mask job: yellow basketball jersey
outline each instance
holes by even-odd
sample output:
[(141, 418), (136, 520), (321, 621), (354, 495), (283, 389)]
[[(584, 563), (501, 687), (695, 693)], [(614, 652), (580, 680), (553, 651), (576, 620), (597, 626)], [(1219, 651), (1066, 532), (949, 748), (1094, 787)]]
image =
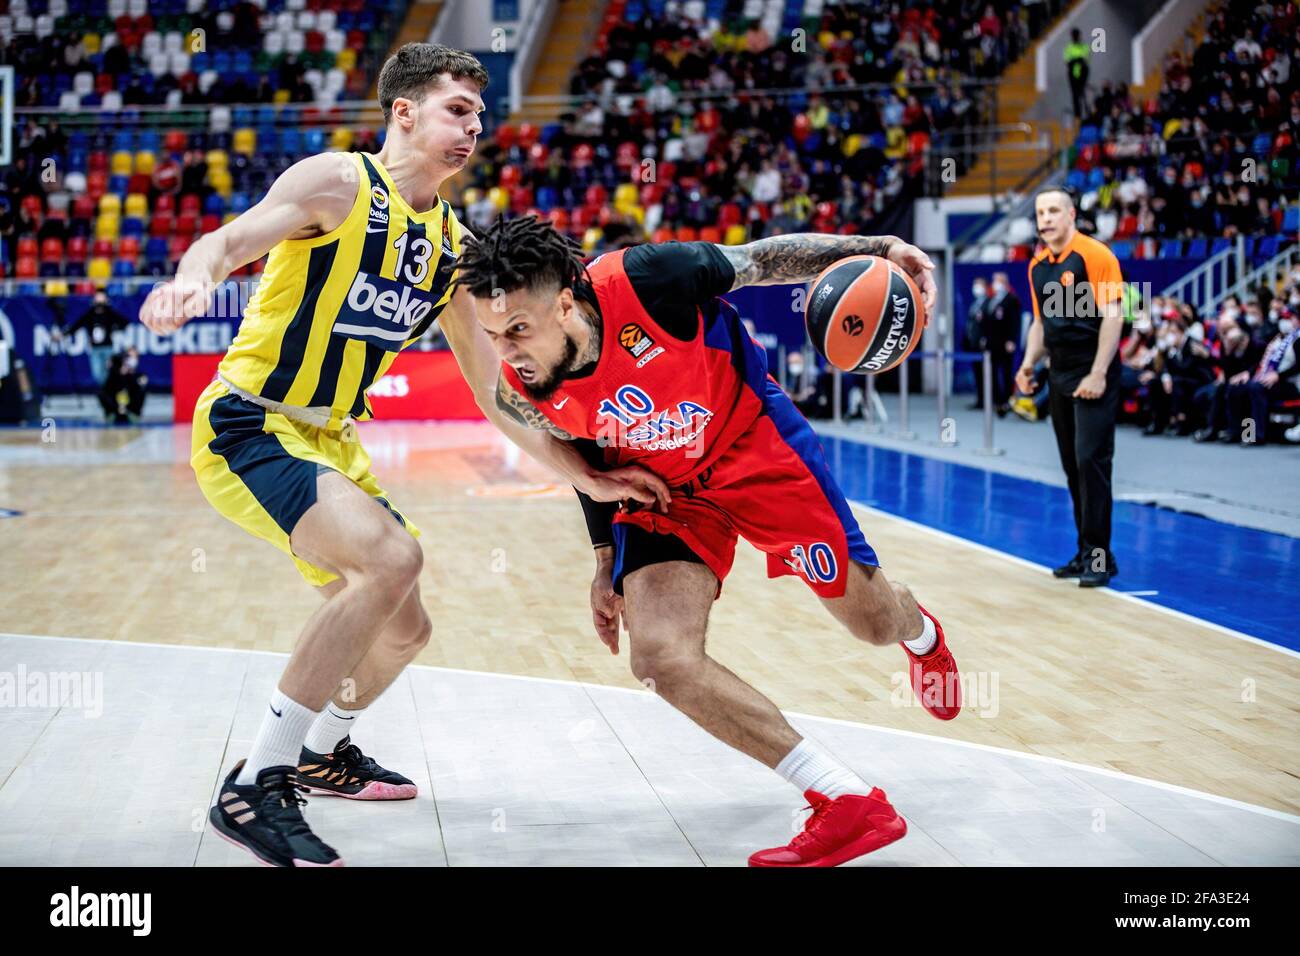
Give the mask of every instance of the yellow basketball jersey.
[(219, 368), (219, 375), (237, 388), (268, 400), (294, 406), (330, 410), (330, 422), (334, 426), (349, 416), (360, 421), (373, 416), (365, 391), (387, 371), (400, 351), (424, 336), (450, 299), (449, 287), (461, 246), (462, 228), (446, 200), (428, 212), (418, 213), (401, 198), (385, 168), (371, 154), (353, 153), (360, 184), (352, 210), (339, 227), (320, 237), (282, 241), (272, 248), (258, 287), (249, 301), (237, 334)]

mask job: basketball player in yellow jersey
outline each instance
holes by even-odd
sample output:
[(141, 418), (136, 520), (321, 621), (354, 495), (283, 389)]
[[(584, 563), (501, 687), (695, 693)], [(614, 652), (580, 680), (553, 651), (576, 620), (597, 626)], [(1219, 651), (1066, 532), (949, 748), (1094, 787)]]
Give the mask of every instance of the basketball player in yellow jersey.
[[(407, 799), (417, 795), (412, 781), (377, 764), (349, 740), (358, 717), (429, 640), (432, 628), (416, 583), (423, 563), (415, 527), (388, 500), (373, 474), (353, 422), (372, 417), (365, 391), (388, 369), (399, 351), (423, 336), (447, 304), (463, 228), (437, 190), (465, 165), (476, 144), (488, 75), (473, 55), (432, 44), (407, 44), (385, 63), (377, 87), (386, 122), (386, 142), (379, 154), (319, 154), (296, 163), (243, 215), (197, 241), (180, 262), (176, 279), (154, 289), (141, 308), (141, 320), (155, 332), (168, 333), (207, 310), (213, 287), (242, 266), (270, 252), (266, 268), (217, 376), (196, 404), (191, 461), (202, 492), (222, 515), (286, 552), (326, 601), (307, 622), (267, 710), (250, 754), (226, 778), (209, 818), (218, 833), (271, 865), (340, 866), (339, 854), (314, 835), (302, 817), (300, 787), (361, 800)], [(650, 504), (668, 495), (661, 481), (637, 469), (598, 473), (569, 444), (506, 421), (483, 396), (493, 394), (496, 370), (481, 358), (491, 350), (461, 327), (446, 329), (460, 362), (493, 423), (596, 500), (633, 498)]]

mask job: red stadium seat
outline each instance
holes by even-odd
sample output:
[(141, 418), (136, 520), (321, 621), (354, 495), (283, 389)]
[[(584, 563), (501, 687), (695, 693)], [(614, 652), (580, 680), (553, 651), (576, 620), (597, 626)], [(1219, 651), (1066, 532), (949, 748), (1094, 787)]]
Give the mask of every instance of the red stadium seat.
[(33, 236), (25, 236), (18, 239), (16, 252), (19, 258), (34, 258), (38, 255), (39, 249), (37, 239)]
[[(199, 215), (201, 212), (201, 199), (197, 194), (189, 193), (181, 195), (180, 204), (180, 213), (185, 214)], [(161, 204), (157, 207), (157, 211), (163, 211)]]
[(134, 260), (139, 258), (141, 250), (138, 237), (133, 236), (125, 236), (120, 240), (119, 247), (119, 258), (128, 259)]
[(66, 256), (69, 261), (80, 262), (84, 262), (88, 254), (88, 245), (85, 236), (73, 236), (67, 241)]
[(40, 256), (43, 261), (58, 261), (63, 259), (64, 255), (64, 248), (62, 240), (56, 237), (51, 236), (42, 241), (40, 247)]
[(174, 227), (174, 221), (173, 217), (167, 214), (155, 213), (149, 224), (149, 233), (151, 237), (166, 238), (172, 234)]
[(185, 151), (188, 146), (188, 136), (184, 131), (176, 130), (171, 130), (165, 134), (163, 141), (164, 149), (170, 153), (177, 153)]
[(199, 227), (199, 231), (203, 234), (214, 232), (221, 227), (221, 217), (215, 214), (207, 214), (201, 217)]
[(716, 225), (700, 228), (699, 237), (701, 241), (717, 244), (722, 244), (722, 232)]
[(675, 235), (676, 240), (680, 242), (686, 242), (697, 241), (699, 237), (696, 229), (688, 226), (684, 226), (677, 229)]
[(38, 274), (38, 264), (35, 256), (21, 256), (17, 259), (15, 271), (15, 276), (19, 278), (35, 278)]
[(191, 236), (196, 230), (198, 226), (198, 217), (188, 213), (183, 213), (176, 218), (174, 231), (176, 235), (183, 236)]
[(652, 242), (660, 243), (672, 241), (674, 237), (674, 233), (672, 227), (660, 226), (652, 235)]

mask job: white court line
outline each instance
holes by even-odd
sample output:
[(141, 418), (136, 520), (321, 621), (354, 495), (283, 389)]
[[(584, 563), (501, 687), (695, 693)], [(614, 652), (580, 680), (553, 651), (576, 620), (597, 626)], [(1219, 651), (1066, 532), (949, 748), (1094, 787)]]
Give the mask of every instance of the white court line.
[[(1110, 588), (1096, 588), (1097, 592), (1110, 595), (1185, 621), (1199, 625), (1233, 638), (1255, 644), (1300, 660), (1300, 652), (1283, 646), (1171, 608)], [(1047, 574), (1051, 574), (1051, 569), (1023, 558), (933, 527), (851, 499), (850, 505), (867, 512), (894, 520), (945, 539), (1003, 559), (1028, 569)]]
[[(1056, 757), (848, 720), (790, 711), (782, 711), (791, 717), (889, 734), (986, 752), (1006, 757), (1019, 758), (1104, 776), (1198, 798), (1300, 825), (1300, 816), (1178, 785)], [(649, 695), (647, 689), (621, 687), (573, 680), (463, 669), (429, 665), (412, 664), (407, 667), (435, 672), (551, 684), (591, 690), (614, 691), (630, 694)], [(288, 658), (288, 653), (261, 650), (55, 636), (0, 632), (0, 638), (9, 637), (56, 641), (74, 641), (99, 644), (263, 655)]]

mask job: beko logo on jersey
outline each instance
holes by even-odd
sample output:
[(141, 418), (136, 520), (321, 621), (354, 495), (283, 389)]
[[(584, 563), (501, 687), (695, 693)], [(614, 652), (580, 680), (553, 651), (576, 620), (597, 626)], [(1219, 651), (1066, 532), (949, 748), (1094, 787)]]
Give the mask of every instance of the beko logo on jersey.
[(355, 277), (341, 306), (333, 330), (334, 334), (366, 341), (391, 351), (397, 351), (410, 336), (413, 329), (427, 318), (435, 303), (430, 293), (382, 276), (359, 272)]

